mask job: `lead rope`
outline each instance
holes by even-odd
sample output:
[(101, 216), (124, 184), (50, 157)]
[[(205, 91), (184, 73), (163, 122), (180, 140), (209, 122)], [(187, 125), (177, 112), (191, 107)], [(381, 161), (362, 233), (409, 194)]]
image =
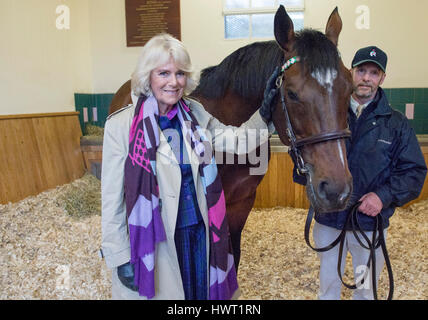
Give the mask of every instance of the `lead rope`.
[[(344, 286), (350, 289), (356, 289), (364, 284), (364, 280), (366, 276), (367, 272), (371, 264), (372, 275), (371, 275), (373, 295), (374, 300), (378, 300), (376, 281), (376, 263), (375, 250), (380, 246), (382, 249), (388, 274), (389, 282), (389, 290), (387, 300), (392, 300), (394, 288), (393, 273), (384, 237), (382, 217), (379, 213), (374, 219), (376, 219), (371, 242), (358, 223), (358, 216), (357, 212), (361, 202), (357, 202), (348, 213), (346, 221), (338, 237), (333, 242), (326, 246), (321, 248), (316, 248), (311, 245), (309, 237), (310, 229), (313, 218), (314, 212), (312, 209), (309, 210), (305, 225), (305, 241), (310, 248), (317, 252), (325, 252), (335, 247), (339, 242), (339, 253), (337, 271), (340, 279)], [(363, 277), (360, 283), (351, 285), (346, 283), (343, 279), (341, 271), (342, 263), (343, 249), (346, 237), (347, 227), (349, 225), (351, 226), (351, 230), (360, 245), (371, 252), (367, 264), (367, 268)], [(363, 237), (367, 244), (366, 246), (362, 241), (358, 233)], [(376, 232), (380, 235), (376, 239)]]

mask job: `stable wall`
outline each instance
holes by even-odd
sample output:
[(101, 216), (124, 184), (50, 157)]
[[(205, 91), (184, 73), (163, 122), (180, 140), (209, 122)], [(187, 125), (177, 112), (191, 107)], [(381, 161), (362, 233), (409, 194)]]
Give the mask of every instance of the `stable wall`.
[(64, 113), (47, 113), (13, 116), (0, 116), (0, 204), (15, 202), (30, 196), (36, 195), (45, 190), (64, 184), (69, 183), (81, 177), (84, 173), (85, 167), (80, 146), (80, 138), (82, 134), (79, 124), (77, 112), (66, 112)]
[[(349, 67), (355, 52), (359, 48), (371, 45), (376, 45), (384, 50), (388, 55), (387, 76), (383, 85), (386, 88), (428, 88), (428, 80), (426, 76), (428, 72), (428, 65), (424, 62), (427, 57), (428, 47), (425, 34), (428, 29), (428, 21), (425, 16), (428, 11), (428, 0), (409, 0), (405, 1), (395, 0), (306, 0), (306, 5), (308, 9), (305, 13), (305, 23), (312, 27), (324, 29), (326, 19), (333, 8), (337, 5), (343, 21), (343, 28), (339, 41), (339, 48), (345, 65)], [(357, 29), (355, 25), (356, 19), (359, 15), (355, 11), (359, 5), (367, 5), (370, 10), (370, 29)]]
[[(0, 93), (2, 100), (0, 114), (11, 114), (74, 111), (74, 93), (113, 93), (131, 76), (141, 48), (126, 48), (125, 0), (0, 0)], [(339, 46), (345, 65), (349, 66), (354, 52), (357, 48), (371, 44), (377, 44), (389, 53), (388, 75), (384, 84), (385, 88), (428, 88), (428, 65), (424, 62), (428, 48), (421, 34), (428, 29), (428, 22), (424, 16), (428, 9), (428, 1), (409, 0), (404, 3), (399, 0), (306, 0), (305, 25), (323, 31), (328, 17), (337, 5), (344, 24)], [(249, 40), (224, 40), (222, 0), (181, 0), (182, 40), (188, 48), (197, 70), (220, 62), (223, 58), (237, 48), (247, 44)], [(56, 30), (56, 6), (64, 4), (70, 7), (70, 30)], [(360, 5), (368, 5), (371, 17), (369, 30), (359, 30), (354, 26), (358, 15), (354, 10)]]
[[(306, 0), (305, 26), (324, 31), (327, 20), (333, 9), (338, 6), (343, 22), (343, 28), (339, 41), (339, 48), (345, 65), (349, 66), (356, 50), (361, 47), (375, 44), (385, 49), (389, 56), (388, 75), (383, 85), (387, 88), (399, 88), (428, 87), (428, 65), (423, 62), (428, 50), (426, 41), (421, 41), (420, 33), (414, 30), (428, 30), (428, 22), (424, 16), (428, 9), (428, 1), (412, 0), (406, 1), (404, 5), (401, 0)], [(114, 92), (129, 78), (135, 66), (140, 48), (126, 48), (125, 13), (124, 0), (90, 0), (92, 60), (94, 67), (94, 92), (99, 93)], [(190, 52), (195, 68), (199, 70), (208, 66), (217, 64), (226, 56), (238, 48), (252, 42), (266, 39), (224, 40), (223, 0), (181, 0), (181, 18), (182, 40)], [(358, 30), (354, 23), (359, 16), (355, 11), (359, 5), (367, 5), (370, 9), (370, 30)]]
[[(0, 115), (52, 112), (74, 111), (74, 92), (93, 92), (93, 75), (90, 58), (89, 15), (88, 0), (70, 0), (66, 1), (50, 0), (0, 0), (0, 95), (2, 99), (0, 106)], [(64, 3), (69, 6), (71, 13), (70, 30), (57, 30), (56, 25), (56, 7)]]

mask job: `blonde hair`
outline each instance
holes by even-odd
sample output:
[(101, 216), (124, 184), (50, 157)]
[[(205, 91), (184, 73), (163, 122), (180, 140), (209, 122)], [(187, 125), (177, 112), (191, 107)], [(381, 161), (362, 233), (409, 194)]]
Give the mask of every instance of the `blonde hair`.
[(184, 91), (185, 95), (191, 93), (196, 87), (198, 83), (198, 75), (194, 72), (189, 54), (184, 46), (180, 41), (169, 34), (163, 33), (152, 37), (143, 47), (135, 70), (132, 75), (131, 84), (132, 90), (136, 96), (140, 96), (142, 94), (148, 96), (152, 94), (150, 83), (150, 77), (151, 71), (167, 63), (172, 58), (177, 67), (185, 73), (187, 77), (187, 82)]

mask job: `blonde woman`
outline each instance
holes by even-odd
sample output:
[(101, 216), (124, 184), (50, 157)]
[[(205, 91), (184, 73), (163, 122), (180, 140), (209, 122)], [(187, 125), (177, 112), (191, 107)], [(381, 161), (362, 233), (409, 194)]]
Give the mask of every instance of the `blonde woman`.
[[(277, 89), (273, 89), (273, 80), (269, 81), (266, 96), (261, 108), (263, 119), (258, 111), (239, 128), (224, 125), (205, 111), (202, 105), (195, 101), (184, 97), (197, 86), (197, 78), (193, 70), (189, 54), (181, 42), (166, 33), (152, 38), (143, 48), (135, 71), (132, 78), (132, 93), (133, 103), (110, 115), (105, 126), (102, 171), (102, 251), (108, 267), (112, 268), (112, 299), (229, 299), (237, 297), (239, 292), (227, 224), (224, 195), (212, 150), (215, 141), (225, 139), (230, 149), (220, 151), (237, 152), (246, 149), (246, 129), (259, 129), (258, 133), (268, 129), (264, 119), (270, 117), (272, 101)], [(260, 144), (267, 140), (268, 135), (259, 134)]]

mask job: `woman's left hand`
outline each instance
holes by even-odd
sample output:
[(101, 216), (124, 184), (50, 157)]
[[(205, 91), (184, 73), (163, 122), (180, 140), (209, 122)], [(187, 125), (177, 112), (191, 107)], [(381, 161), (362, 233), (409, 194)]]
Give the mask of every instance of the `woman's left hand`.
[(138, 286), (135, 286), (134, 281), (134, 266), (129, 262), (126, 263), (118, 267), (117, 270), (118, 277), (122, 284), (129, 289), (133, 291), (138, 291)]

